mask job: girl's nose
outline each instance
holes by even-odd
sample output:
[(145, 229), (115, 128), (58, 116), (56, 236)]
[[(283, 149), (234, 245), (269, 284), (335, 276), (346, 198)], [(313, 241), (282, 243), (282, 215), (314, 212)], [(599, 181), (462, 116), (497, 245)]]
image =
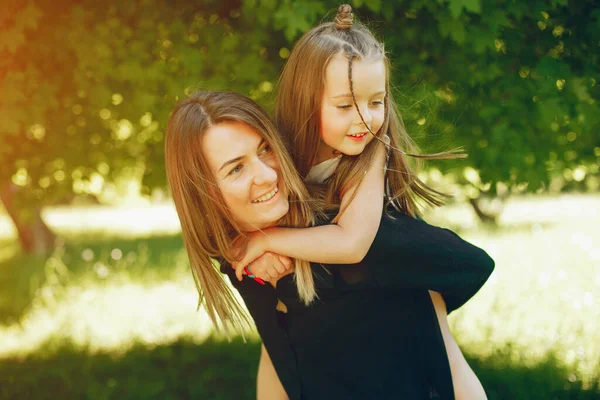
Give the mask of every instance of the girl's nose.
[[(368, 105), (367, 107), (361, 107), (360, 110), (360, 116), (357, 111), (356, 115), (358, 125), (365, 124), (369, 127), (372, 121), (372, 116), (370, 112)], [(362, 118), (361, 120), (361, 116), (362, 114)]]

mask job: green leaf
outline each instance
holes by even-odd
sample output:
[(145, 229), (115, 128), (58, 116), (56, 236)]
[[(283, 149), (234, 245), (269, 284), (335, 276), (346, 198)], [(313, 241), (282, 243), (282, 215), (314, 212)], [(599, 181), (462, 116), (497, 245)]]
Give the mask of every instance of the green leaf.
[(284, 29), (285, 36), (290, 41), (292, 40), (300, 34), (310, 29), (317, 20), (319, 16), (324, 13), (324, 6), (320, 2), (312, 1), (307, 1), (300, 3), (285, 3), (274, 13), (274, 27), (277, 29)]
[(469, 27), (468, 36), (472, 44), (475, 53), (480, 54), (484, 53), (487, 48), (491, 48), (494, 46), (494, 42), (495, 36), (489, 30), (481, 29), (473, 27)]
[(257, 0), (244, 0), (243, 3), (244, 7), (251, 9), (255, 8), (257, 4)]
[(392, 21), (392, 20), (394, 16), (394, 5), (389, 2), (384, 2), (382, 5), (382, 14), (386, 21), (388, 22)]
[(481, 12), (481, 4), (480, 0), (450, 0), (449, 6), (451, 14), (454, 18), (458, 18), (462, 13), (463, 8), (470, 12), (478, 14), (482, 13)]
[(544, 56), (536, 67), (537, 71), (541, 76), (546, 77), (557, 78), (564, 79), (570, 77), (570, 69), (568, 65), (563, 61), (555, 59), (549, 56)]
[(446, 37), (450, 36), (456, 43), (460, 44), (464, 43), (466, 37), (466, 33), (464, 25), (458, 20), (451, 18), (448, 18), (439, 20), (439, 27), (440, 33), (442, 37)]
[(464, 0), (464, 7), (465, 7), (467, 11), (478, 14), (482, 13), (481, 12), (481, 0)]
[(382, 4), (382, 0), (365, 0), (365, 5), (374, 12), (378, 14), (381, 10)]
[(463, 24), (457, 21), (456, 22), (456, 23), (450, 32), (451, 37), (453, 38), (455, 42), (459, 44), (463, 44), (464, 43), (466, 38), (466, 34), (465, 29)]
[(277, 4), (277, 0), (262, 0), (260, 1), (262, 9), (273, 10), (276, 8)]
[(577, 98), (578, 99), (583, 102), (588, 102), (591, 98), (586, 85), (586, 79), (578, 78), (573, 78), (567, 83), (568, 87)]
[(484, 24), (488, 27), (491, 32), (495, 33), (502, 27), (509, 25), (509, 20), (507, 17), (507, 10), (499, 8), (494, 9), (486, 9), (486, 12), (481, 15), (482, 20)]

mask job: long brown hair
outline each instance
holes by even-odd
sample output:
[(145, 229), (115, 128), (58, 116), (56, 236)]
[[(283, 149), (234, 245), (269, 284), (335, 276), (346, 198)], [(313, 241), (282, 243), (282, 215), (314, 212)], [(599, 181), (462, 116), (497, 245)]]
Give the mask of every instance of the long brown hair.
[(350, 87), (356, 109), (360, 112), (354, 96), (352, 76), (352, 64), (355, 59), (384, 61), (386, 70), (385, 120), (379, 132), (374, 134), (377, 140), (373, 140), (359, 156), (344, 155), (329, 182), (325, 195), (326, 206), (339, 205), (346, 190), (360, 184), (368, 167), (372, 162), (378, 142), (383, 142), (381, 138), (386, 134), (390, 137), (388, 166), (386, 177), (387, 206), (391, 205), (408, 214), (414, 216), (420, 201), (434, 205), (441, 205), (448, 196), (428, 186), (420, 180), (405, 156), (427, 159), (445, 159), (466, 157), (459, 150), (427, 155), (416, 155), (417, 148), (407, 133), (393, 97), (390, 93), (390, 65), (383, 46), (364, 25), (354, 21), (350, 5), (341, 5), (333, 22), (323, 23), (306, 32), (295, 45), (280, 77), (275, 108), (275, 123), (289, 149), (300, 175), (304, 178), (314, 163), (321, 138), (321, 106), (325, 83), (325, 72), (330, 60), (340, 53), (348, 58)]
[[(199, 294), (199, 306), (204, 303), (209, 316), (219, 331), (222, 327), (228, 334), (230, 326), (241, 332), (244, 326), (249, 324), (249, 320), (218, 268), (215, 258), (221, 257), (232, 263), (234, 259), (230, 251), (234, 239), (244, 234), (228, 209), (205, 159), (202, 146), (202, 138), (209, 128), (220, 123), (233, 121), (244, 123), (261, 135), (273, 151), (280, 167), (281, 179), (289, 194), (290, 210), (279, 222), (280, 226), (306, 227), (312, 225), (314, 221), (307, 190), (299, 177), (287, 152), (268, 115), (261, 107), (243, 95), (231, 92), (214, 92), (202, 91), (193, 94), (177, 104), (168, 121), (165, 142), (165, 161), (168, 181), (182, 228), (182, 234)], [(308, 262), (295, 260), (295, 279), (300, 298), (308, 305), (316, 296), (312, 272)]]

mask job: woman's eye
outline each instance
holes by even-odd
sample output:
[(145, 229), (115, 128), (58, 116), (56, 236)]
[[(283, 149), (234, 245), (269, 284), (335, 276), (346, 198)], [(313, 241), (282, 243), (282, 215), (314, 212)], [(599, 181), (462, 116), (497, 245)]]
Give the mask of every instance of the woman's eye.
[(374, 102), (373, 100), (372, 105), (376, 106), (383, 105), (383, 101), (379, 100), (375, 101)]
[(266, 155), (271, 153), (271, 151), (272, 151), (270, 146), (266, 145), (266, 146), (262, 148), (259, 152), (259, 155)]
[(340, 105), (336, 107), (339, 109), (348, 109), (352, 107), (352, 105)]
[(243, 165), (239, 164), (233, 168), (229, 173), (229, 175), (233, 175), (238, 173), (241, 172), (242, 168), (242, 166)]

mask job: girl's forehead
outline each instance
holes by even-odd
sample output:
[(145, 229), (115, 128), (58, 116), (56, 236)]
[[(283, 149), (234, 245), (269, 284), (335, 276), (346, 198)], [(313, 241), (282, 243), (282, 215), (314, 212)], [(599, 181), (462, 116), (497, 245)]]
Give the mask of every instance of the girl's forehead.
[[(374, 94), (386, 91), (386, 65), (383, 59), (362, 59), (354, 58), (352, 62), (351, 70), (352, 86), (355, 96)], [(331, 59), (325, 70), (325, 96), (332, 98), (342, 97), (351, 95), (350, 87), (349, 64), (349, 59), (345, 56), (338, 54)]]

